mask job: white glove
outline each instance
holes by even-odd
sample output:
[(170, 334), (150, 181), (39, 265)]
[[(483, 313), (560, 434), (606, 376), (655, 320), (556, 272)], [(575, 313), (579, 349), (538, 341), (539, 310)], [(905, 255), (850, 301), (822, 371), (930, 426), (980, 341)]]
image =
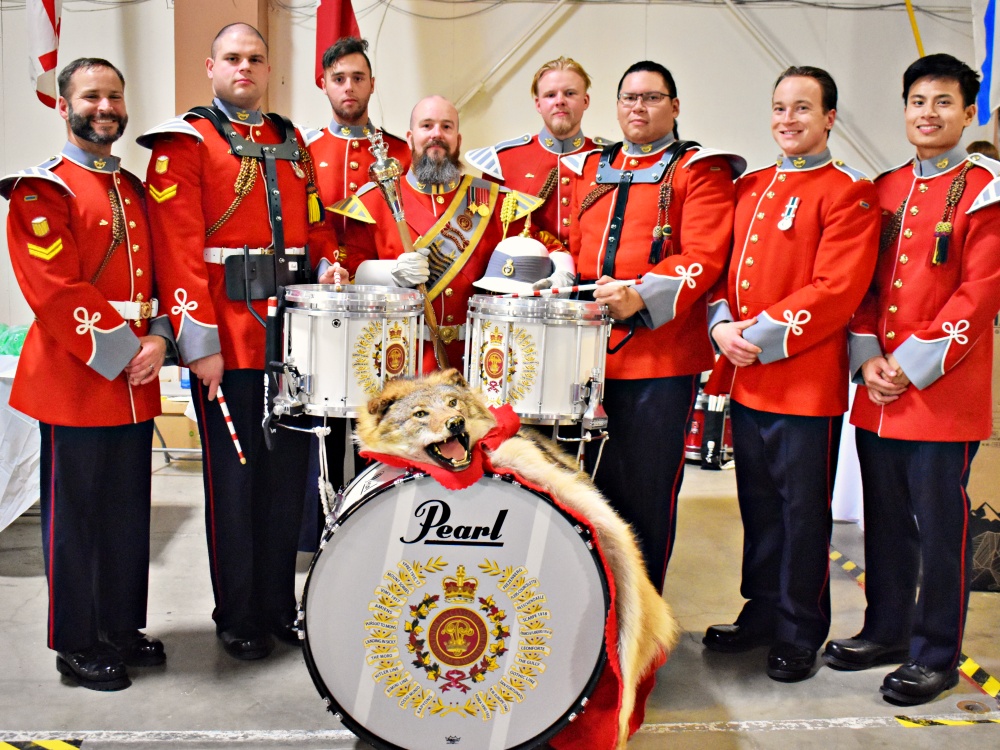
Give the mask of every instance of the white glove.
[(575, 283), (575, 268), (572, 257), (568, 252), (551, 252), (549, 256), (554, 266), (554, 272), (549, 276), (534, 283), (531, 289), (538, 290), (571, 286)]
[[(430, 273), (429, 265), (426, 255), (419, 252), (406, 252), (399, 256), (391, 272), (391, 276), (398, 286), (413, 287), (428, 281)], [(424, 252), (429, 254), (429, 250)]]

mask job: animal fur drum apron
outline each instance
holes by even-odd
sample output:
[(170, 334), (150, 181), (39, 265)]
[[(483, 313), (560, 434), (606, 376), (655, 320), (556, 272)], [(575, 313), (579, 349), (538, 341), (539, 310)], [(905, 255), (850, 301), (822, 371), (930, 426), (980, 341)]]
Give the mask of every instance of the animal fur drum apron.
[(469, 330), (465, 359), (467, 380), (471, 388), (482, 393), (488, 405), (497, 407), (509, 402), (523, 422), (537, 424), (571, 423), (580, 420), (587, 408), (589, 383), (594, 380), (603, 381), (607, 345), (611, 323), (606, 307), (598, 303), (539, 297), (511, 298), (477, 295), (470, 299), (468, 316)]
[(345, 494), (339, 517), (327, 532), (311, 566), (303, 597), (306, 662), (317, 689), (346, 727), (377, 747), (416, 750), (461, 747), (479, 750), (534, 747), (546, 741), (581, 711), (603, 668), (605, 625), (609, 603), (607, 579), (587, 532), (544, 496), (490, 472), (466, 489), (448, 491), (428, 475), (375, 464), (357, 477)]
[(292, 401), (302, 403), (304, 413), (317, 416), (356, 417), (371, 397), (379, 392), (388, 380), (402, 376), (412, 376), (419, 371), (423, 330), (423, 304), (421, 295), (412, 289), (369, 286), (346, 286), (339, 293), (330, 285), (290, 285), (285, 290), (284, 347), (286, 371), (283, 387)]

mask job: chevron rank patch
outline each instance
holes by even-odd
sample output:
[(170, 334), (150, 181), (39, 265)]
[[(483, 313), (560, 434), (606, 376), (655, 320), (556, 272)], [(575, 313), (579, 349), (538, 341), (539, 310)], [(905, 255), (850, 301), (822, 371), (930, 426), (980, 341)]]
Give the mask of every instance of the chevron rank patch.
[(164, 174), (167, 172), (169, 165), (169, 157), (165, 155), (160, 155), (156, 160), (154, 169), (157, 174)]
[(354, 195), (350, 195), (329, 207), (329, 210), (340, 215), (367, 223), (375, 224), (375, 220), (371, 215), (364, 203)]
[(170, 185), (165, 188), (160, 190), (151, 184), (149, 187), (149, 193), (151, 198), (158, 203), (162, 203), (176, 196), (178, 187), (177, 184)]
[(30, 256), (37, 258), (44, 261), (51, 261), (63, 248), (61, 237), (47, 247), (27, 243), (27, 248)]
[(49, 224), (46, 217), (35, 217), (31, 223), (33, 232), (36, 237), (42, 238), (48, 235), (50, 231)]

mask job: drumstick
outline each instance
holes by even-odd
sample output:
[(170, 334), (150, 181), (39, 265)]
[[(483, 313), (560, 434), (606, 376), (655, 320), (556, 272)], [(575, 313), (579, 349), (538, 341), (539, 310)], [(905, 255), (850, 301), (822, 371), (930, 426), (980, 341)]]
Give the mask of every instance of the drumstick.
[(246, 459), (243, 452), (224, 396), (220, 385), (217, 389), (216, 396), (224, 417), (227, 426), (231, 436), (241, 464), (246, 464)]
[(512, 299), (534, 297), (550, 296), (558, 294), (564, 294), (595, 290), (601, 286), (615, 287), (619, 286), (624, 287), (641, 285), (642, 281), (641, 278), (632, 280), (616, 280), (603, 285), (596, 284), (576, 285), (570, 287), (550, 288), (521, 293), (510, 293), (497, 296), (500, 298), (508, 298)]

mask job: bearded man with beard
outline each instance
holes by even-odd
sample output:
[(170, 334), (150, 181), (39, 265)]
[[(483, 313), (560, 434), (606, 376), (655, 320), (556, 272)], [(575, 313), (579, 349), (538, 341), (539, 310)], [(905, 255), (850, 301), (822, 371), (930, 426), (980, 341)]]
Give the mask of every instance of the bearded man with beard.
[[(331, 209), (349, 218), (342, 239), (348, 258), (370, 258), (358, 272), (358, 283), (382, 283), (410, 288), (425, 283), (452, 366), (461, 369), (468, 299), (477, 291), (472, 284), (484, 275), (496, 245), (506, 236), (516, 235), (523, 227), (523, 218), (539, 204), (535, 198), (462, 173), (459, 157), (461, 142), (458, 112), (450, 101), (439, 96), (430, 96), (417, 103), (411, 114), (409, 130), (406, 137), (411, 150), (411, 166), (400, 182), (403, 208), (414, 251), (406, 251), (390, 209), (375, 183), (369, 183)], [(507, 226), (501, 221), (501, 208), (506, 201), (513, 213)], [(424, 358), (425, 365), (432, 368), (435, 358), (426, 351)]]
[(60, 155), (42, 165), (2, 178), (0, 193), (11, 202), (6, 233), (13, 267), (24, 296), (36, 316), (25, 341), (10, 399), (11, 406), (39, 420), (41, 441), (40, 480), (43, 553), (49, 593), (47, 646), (57, 652), (56, 668), (69, 682), (100, 691), (121, 690), (131, 685), (126, 666), (153, 666), (166, 662), (162, 642), (144, 635), (148, 587), (152, 419), (161, 413), (158, 373), (173, 339), (168, 318), (158, 316), (151, 263), (151, 246), (142, 181), (122, 169), (110, 148), (123, 134), (127, 119), (122, 73), (105, 59), (83, 58), (71, 63), (59, 73), (58, 113), (67, 121), (68, 139)]

